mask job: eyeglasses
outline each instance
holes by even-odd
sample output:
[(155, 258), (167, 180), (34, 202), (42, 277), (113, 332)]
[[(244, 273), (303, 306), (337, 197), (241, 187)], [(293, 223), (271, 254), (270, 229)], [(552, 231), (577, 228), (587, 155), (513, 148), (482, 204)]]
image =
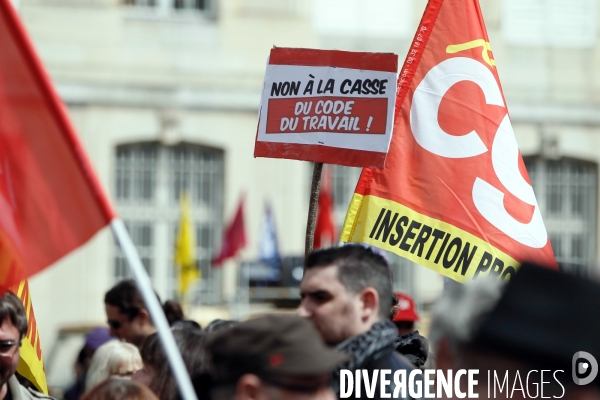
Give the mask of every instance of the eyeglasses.
[(111, 319), (107, 320), (108, 325), (114, 330), (118, 330), (122, 325), (122, 322), (115, 320), (109, 320)]
[(4, 340), (0, 341), (0, 355), (11, 355), (15, 350), (21, 346), (21, 342), (19, 339), (18, 341), (12, 340)]
[[(124, 323), (118, 320), (113, 320), (109, 319), (108, 318), (107, 323), (113, 330), (118, 330), (122, 325)], [(128, 316), (128, 321), (132, 321), (139, 313), (140, 309), (134, 309), (127, 312), (124, 314)]]
[(113, 377), (124, 378), (130, 378), (138, 371), (130, 370), (121, 370), (117, 372), (112, 374)]

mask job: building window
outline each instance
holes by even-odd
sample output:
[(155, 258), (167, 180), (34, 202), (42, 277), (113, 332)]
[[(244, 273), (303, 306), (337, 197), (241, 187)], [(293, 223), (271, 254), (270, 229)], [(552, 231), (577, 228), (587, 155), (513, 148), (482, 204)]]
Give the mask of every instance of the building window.
[(194, 10), (207, 10), (210, 0), (122, 0), (123, 4), (128, 6), (143, 7), (159, 7), (161, 6), (177, 10), (187, 9)]
[[(196, 228), (198, 264), (202, 273), (202, 279), (192, 298), (200, 299), (205, 303), (217, 303), (221, 301), (221, 271), (212, 269), (210, 261), (216, 250), (215, 244), (222, 230), (222, 206), (224, 178), (223, 151), (191, 144), (181, 144), (174, 146), (164, 146), (157, 143), (137, 143), (119, 146), (116, 151), (115, 189), (117, 209), (122, 216), (146, 268), (158, 292), (167, 297), (174, 297), (177, 286), (173, 261), (176, 235), (180, 217), (180, 195), (185, 191), (189, 194), (192, 205), (192, 215)], [(129, 270), (119, 248), (115, 245), (114, 270), (114, 281), (130, 277)]]
[(507, 42), (511, 44), (579, 48), (590, 48), (595, 46), (597, 36), (596, 29), (596, 0), (503, 0), (502, 28), (503, 34)]
[(155, 188), (156, 176), (157, 148), (152, 145), (139, 145), (134, 147), (130, 146), (117, 148), (116, 194), (117, 201), (153, 201)]
[(413, 0), (376, 0), (368, 2), (357, 0), (319, 0), (313, 2), (313, 24), (317, 33), (325, 36), (371, 38), (376, 39), (402, 39), (410, 37), (414, 33), (413, 16)]
[(586, 275), (595, 263), (597, 188), (597, 168), (595, 164), (581, 161), (565, 159), (555, 160), (547, 160), (540, 157), (527, 157), (525, 162), (545, 223), (557, 262), (563, 269)]
[[(151, 221), (136, 221), (124, 220), (124, 223), (131, 236), (133, 242), (137, 249), (144, 267), (149, 275), (153, 276), (153, 253), (154, 241), (153, 226)], [(116, 282), (131, 277), (128, 266), (119, 246), (117, 244), (116, 249), (114, 277)]]
[(201, 20), (214, 20), (216, 16), (217, 0), (120, 0), (125, 9), (130, 10), (125, 12), (127, 17), (135, 19), (154, 20), (172, 19), (179, 21), (197, 22)]

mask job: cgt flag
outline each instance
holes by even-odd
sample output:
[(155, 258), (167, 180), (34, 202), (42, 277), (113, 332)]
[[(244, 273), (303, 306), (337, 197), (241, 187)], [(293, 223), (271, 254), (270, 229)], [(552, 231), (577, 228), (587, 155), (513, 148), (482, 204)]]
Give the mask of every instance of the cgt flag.
[(0, 287), (4, 290), (50, 265), (91, 238), (98, 230), (110, 223), (115, 214), (94, 173), (69, 119), (64, 105), (54, 90), (10, 1), (0, 1), (0, 45), (2, 52), (0, 59)]
[(516, 142), (481, 12), (477, 0), (430, 0), (399, 75), (397, 93), (395, 126), (385, 170), (364, 169), (349, 207), (341, 237), (342, 242), (364, 242), (393, 252), (460, 282), (486, 275), (494, 275), (508, 280), (525, 259), (553, 267), (556, 263), (538, 205)]

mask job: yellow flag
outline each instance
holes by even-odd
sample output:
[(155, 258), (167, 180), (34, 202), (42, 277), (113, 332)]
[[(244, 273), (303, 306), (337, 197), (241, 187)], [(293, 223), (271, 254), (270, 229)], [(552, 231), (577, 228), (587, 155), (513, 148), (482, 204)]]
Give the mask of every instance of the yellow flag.
[(175, 257), (175, 265), (178, 271), (179, 283), (179, 291), (180, 297), (182, 300), (190, 284), (200, 278), (200, 273), (196, 261), (196, 242), (194, 224), (191, 215), (191, 207), (188, 195), (185, 192), (181, 194), (181, 219), (176, 242)]
[(23, 304), (27, 315), (28, 325), (26, 336), (23, 338), (20, 350), (20, 358), (17, 370), (18, 373), (26, 378), (35, 385), (38, 390), (46, 394), (48, 393), (40, 340), (38, 332), (27, 280), (25, 280), (9, 289), (18, 296)]

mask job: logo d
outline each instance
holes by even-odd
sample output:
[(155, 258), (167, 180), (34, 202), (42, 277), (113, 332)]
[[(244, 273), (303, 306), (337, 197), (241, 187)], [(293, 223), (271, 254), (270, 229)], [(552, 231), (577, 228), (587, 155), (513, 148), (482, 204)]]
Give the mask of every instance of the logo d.
[[(595, 358), (592, 354), (582, 351), (578, 351), (580, 352), (575, 353), (572, 359), (572, 377), (575, 384), (580, 385), (586, 385), (592, 382), (596, 377), (598, 373), (598, 364)], [(583, 378), (578, 377), (585, 374), (589, 371), (588, 376)]]

